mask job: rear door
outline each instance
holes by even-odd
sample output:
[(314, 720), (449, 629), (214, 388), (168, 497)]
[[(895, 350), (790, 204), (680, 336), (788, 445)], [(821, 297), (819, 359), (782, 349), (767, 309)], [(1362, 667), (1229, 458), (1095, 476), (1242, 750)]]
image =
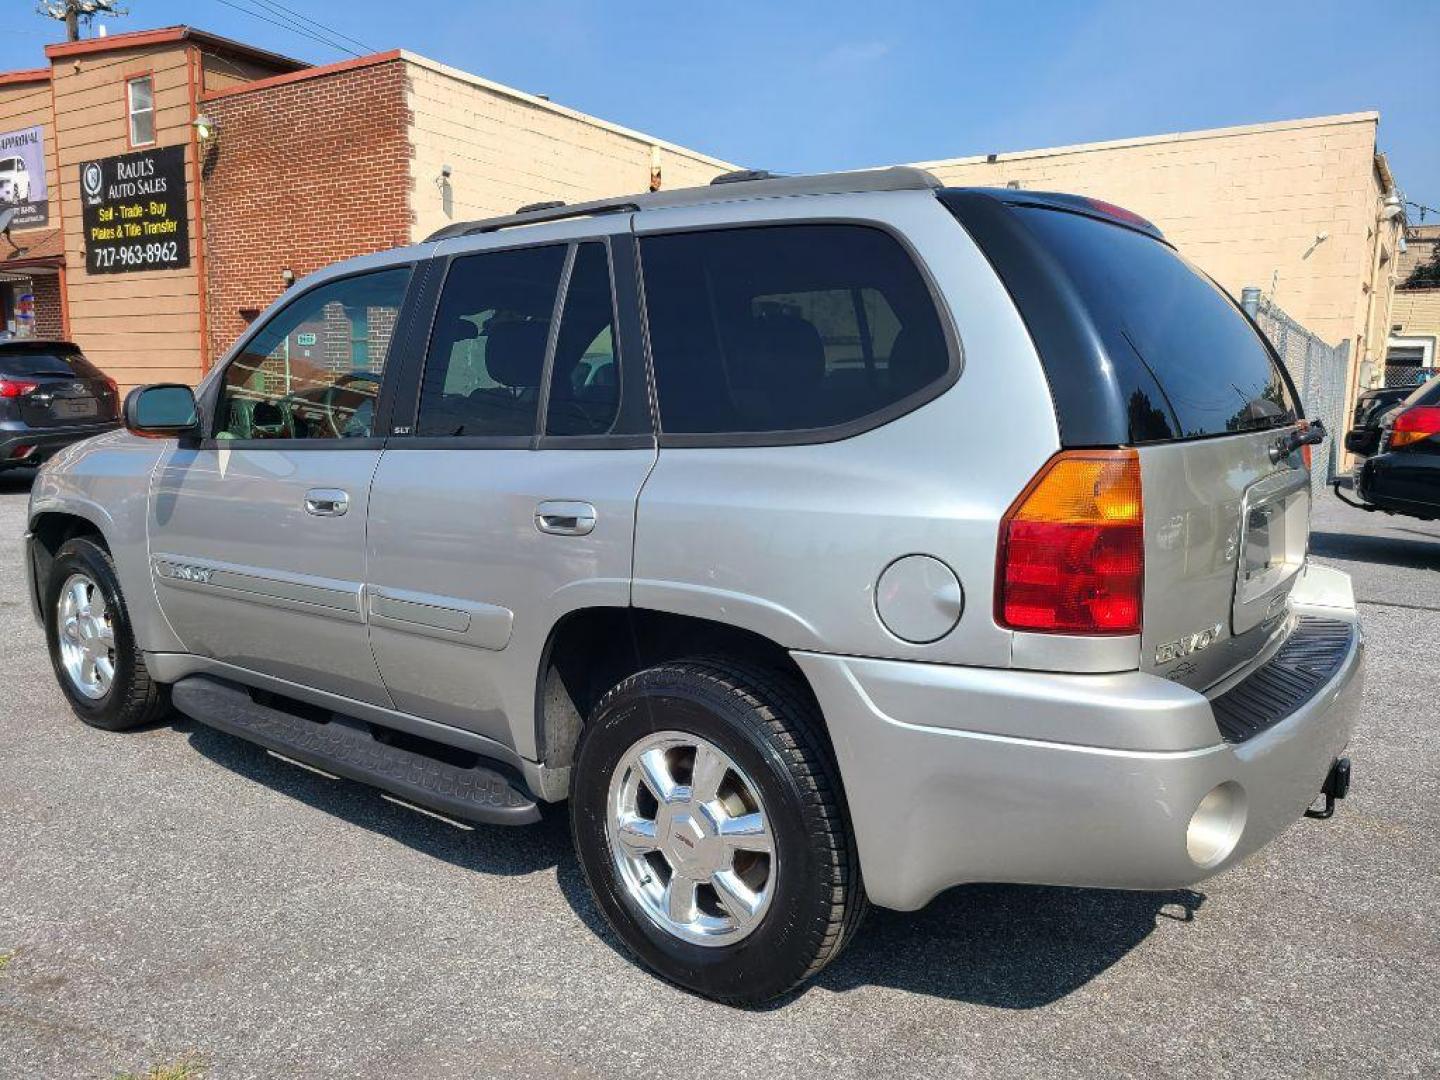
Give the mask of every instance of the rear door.
[(1139, 229), (1085, 214), (1034, 206), (1013, 209), (1074, 289), (1116, 373), (1117, 388), (1096, 385), (1090, 392), (1120, 395), (1131, 441), (1140, 446), (1145, 522), (1145, 591), (1140, 667), (1202, 689), (1254, 658), (1285, 624), (1288, 595), (1305, 560), (1310, 508), (1309, 469), (1300, 451), (1286, 449), (1301, 412), (1291, 381), (1256, 327), (1223, 291), (1164, 242)]
[(373, 484), (368, 532), (370, 637), (381, 673), (397, 709), (474, 732), (537, 758), (533, 722), (537, 672), (550, 631), (568, 612), (584, 607), (624, 607), (629, 605), (636, 501), (656, 455), (634, 295), (635, 256), (627, 217), (526, 228), (522, 247), (513, 233), (453, 240), (437, 251), (435, 274), (444, 276), (416, 401), (397, 408), (396, 425)]
[(168, 621), (189, 651), (258, 672), (381, 706), (390, 704), (369, 646), (363, 607), (366, 517), (371, 485), (384, 446), (379, 422), (392, 339), (407, 340), (403, 321), (396, 329), (412, 271), (404, 264), (331, 280), (295, 297), (254, 332), (227, 366), (204, 403), (210, 436), (196, 445), (179, 445), (162, 461), (152, 483), (148, 540), (156, 595)]
[(0, 347), (0, 378), (19, 387), (13, 399), (17, 407), (17, 418), (29, 427), (38, 429), (114, 423), (118, 418), (119, 403), (116, 385), (88, 361), (76, 347), (64, 343), (12, 342)]

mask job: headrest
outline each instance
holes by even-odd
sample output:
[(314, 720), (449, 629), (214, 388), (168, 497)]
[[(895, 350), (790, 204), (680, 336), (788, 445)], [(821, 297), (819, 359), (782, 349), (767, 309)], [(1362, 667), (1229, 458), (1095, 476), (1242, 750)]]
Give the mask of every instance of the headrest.
[(825, 358), (823, 339), (813, 324), (800, 316), (773, 312), (754, 319), (735, 358), (734, 383), (738, 389), (783, 396), (811, 389), (824, 378)]
[(903, 327), (893, 341), (888, 360), (889, 382), (892, 392), (898, 397), (907, 396), (940, 377), (948, 363), (942, 344), (936, 341), (934, 335)]
[(534, 388), (540, 386), (549, 325), (547, 320), (491, 322), (487, 325), (486, 368), (491, 378), (506, 386), (514, 388)]
[(478, 327), (471, 319), (459, 318), (453, 325), (451, 339), (453, 343), (477, 339), (479, 335)]

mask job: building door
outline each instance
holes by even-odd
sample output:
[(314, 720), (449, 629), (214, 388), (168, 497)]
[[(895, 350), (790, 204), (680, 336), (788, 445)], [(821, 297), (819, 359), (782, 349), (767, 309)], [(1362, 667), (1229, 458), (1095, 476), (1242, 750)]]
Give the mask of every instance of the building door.
[[(386, 686), (400, 710), (489, 737), (526, 757), (538, 758), (532, 722), (537, 674), (549, 632), (566, 614), (579, 608), (628, 606), (636, 501), (656, 457), (637, 328), (630, 314), (616, 323), (615, 292), (623, 311), (633, 312), (633, 252), (625, 219), (543, 226), (551, 242), (521, 249), (492, 250), (495, 238), (454, 242), (463, 250), (447, 260), (411, 436), (390, 439), (370, 494), (368, 601), (372, 644)], [(568, 237), (608, 228), (614, 233), (578, 243)]]
[[(408, 265), (326, 282), (297, 297), (255, 330), (204, 397), (209, 435), (196, 447), (179, 446), (161, 463), (152, 485), (149, 528), (151, 568), (161, 608), (188, 651), (373, 704), (390, 704), (370, 650), (362, 604), (365, 569), (365, 528), (370, 488), (384, 445), (376, 426), (391, 338), (412, 271)], [(369, 328), (364, 355), (354, 351), (353, 321), (362, 319)]]

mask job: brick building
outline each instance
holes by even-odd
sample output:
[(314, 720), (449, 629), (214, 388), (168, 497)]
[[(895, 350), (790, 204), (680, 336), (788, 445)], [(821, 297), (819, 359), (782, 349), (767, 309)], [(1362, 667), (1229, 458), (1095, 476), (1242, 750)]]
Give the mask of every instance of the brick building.
[[(26, 179), (8, 247), (0, 246), (0, 314), (9, 333), (71, 337), (123, 387), (154, 381), (195, 382), (255, 315), (282, 292), (287, 282), (338, 259), (420, 240), (449, 221), (510, 211), (523, 203), (553, 199), (574, 201), (645, 190), (653, 179), (670, 187), (700, 184), (735, 166), (408, 53), (393, 51), (317, 68), (187, 27), (171, 27), (49, 46), (46, 67), (0, 75), (0, 208), (6, 205), (7, 136), (24, 151)], [(319, 347), (351, 329), (318, 324), (313, 330)]]
[[(161, 380), (195, 381), (288, 281), (339, 258), (419, 240), (450, 221), (508, 212), (528, 202), (590, 198), (703, 183), (733, 165), (399, 50), (316, 68), (183, 26), (49, 46), (44, 67), (0, 75), (0, 201), (5, 198), (10, 145), (26, 160), (29, 199), (12, 225), (13, 251), (0, 244), (0, 314), (12, 331), (70, 335), (122, 385)], [(1298, 321), (1332, 343), (1348, 342), (1355, 379), (1380, 380), (1394, 325), (1400, 228), (1392, 177), (1376, 145), (1378, 114), (1370, 112), (921, 163), (948, 183), (1045, 188), (1094, 195), (1131, 208), (1154, 220), (1182, 251), (1234, 293), (1257, 285)], [(341, 328), (316, 326), (317, 343)]]

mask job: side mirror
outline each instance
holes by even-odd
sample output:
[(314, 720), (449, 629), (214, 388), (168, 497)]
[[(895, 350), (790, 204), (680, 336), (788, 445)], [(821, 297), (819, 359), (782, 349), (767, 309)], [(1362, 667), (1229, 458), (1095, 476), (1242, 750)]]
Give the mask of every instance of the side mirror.
[(129, 393), (124, 404), (124, 421), (127, 429), (137, 435), (162, 438), (200, 434), (200, 417), (194, 394), (190, 387), (178, 384), (156, 384), (137, 388)]

